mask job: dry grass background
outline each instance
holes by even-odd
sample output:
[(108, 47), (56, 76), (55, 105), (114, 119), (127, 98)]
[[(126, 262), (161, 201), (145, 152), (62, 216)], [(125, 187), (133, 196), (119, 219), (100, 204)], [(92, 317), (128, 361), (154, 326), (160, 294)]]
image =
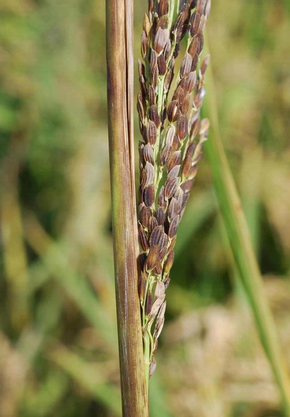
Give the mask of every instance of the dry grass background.
[[(36, 1), (2, 0), (0, 7), (0, 153), (1, 186), (0, 209), (1, 220), (0, 297), (0, 417), (94, 416), (111, 417), (120, 415), (118, 381), (110, 211), (108, 156), (106, 125), (105, 4), (96, 0)], [(224, 230), (218, 213), (208, 164), (204, 158), (195, 188), (179, 230), (177, 255), (167, 296), (168, 302), (166, 324), (157, 355), (158, 367), (152, 383), (152, 416), (165, 417), (280, 417), (278, 394), (256, 333), (243, 292), (236, 283)], [(290, 368), (289, 344), (290, 250), (290, 154), (289, 141), (290, 81), (289, 58), (290, 5), (288, 0), (260, 0), (253, 3), (220, 1), (214, 1), (208, 29), (217, 92), (221, 131), (232, 169), (240, 192), (264, 278), (266, 290)], [(144, 6), (141, 1), (135, 1), (136, 57), (139, 53), (139, 37)]]

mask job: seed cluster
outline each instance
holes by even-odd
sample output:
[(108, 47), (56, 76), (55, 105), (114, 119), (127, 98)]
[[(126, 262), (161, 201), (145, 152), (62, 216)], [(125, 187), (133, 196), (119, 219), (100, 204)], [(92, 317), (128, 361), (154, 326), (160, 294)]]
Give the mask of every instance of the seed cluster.
[[(197, 165), (202, 155), (203, 144), (207, 137), (209, 125), (209, 120), (200, 120), (200, 111), (205, 93), (204, 86), (204, 75), (209, 62), (208, 54), (199, 66), (199, 57), (203, 48), (203, 33), (210, 9), (210, 0), (180, 0), (176, 11), (174, 0), (149, 0), (148, 12), (144, 18), (141, 46), (142, 60), (138, 64), (141, 91), (138, 95), (137, 105), (142, 140), (139, 145), (140, 157), (140, 196), (138, 229), (140, 245), (142, 249), (139, 259), (140, 274), (139, 285), (144, 343), (148, 364), (150, 363), (150, 376), (154, 372), (156, 365), (154, 354), (163, 325), (166, 306), (165, 293), (170, 281), (169, 275), (174, 259), (174, 249), (178, 225), (181, 219), (197, 173)], [(174, 74), (176, 60), (179, 54), (181, 41), (187, 37), (186, 49), (178, 73)]]

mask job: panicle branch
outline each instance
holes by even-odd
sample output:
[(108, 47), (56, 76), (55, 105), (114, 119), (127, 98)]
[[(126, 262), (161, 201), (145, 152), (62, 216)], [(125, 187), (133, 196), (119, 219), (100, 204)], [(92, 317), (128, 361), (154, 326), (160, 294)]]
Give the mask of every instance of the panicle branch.
[[(153, 353), (157, 350), (158, 338), (162, 330), (166, 306), (165, 293), (170, 281), (170, 271), (173, 264), (177, 229), (183, 213), (196, 177), (198, 163), (202, 155), (203, 145), (208, 133), (209, 123), (207, 119), (201, 120), (200, 111), (205, 94), (204, 83), (204, 75), (209, 62), (208, 54), (199, 65), (199, 58), (203, 48), (204, 38), (203, 33), (209, 15), (211, 0), (180, 0), (177, 8), (174, 0), (148, 0), (148, 11), (144, 17), (141, 50), (142, 60), (138, 61), (139, 78), (141, 90), (137, 98), (140, 130), (142, 137), (139, 145), (140, 159), (140, 173), (139, 218), (138, 225), (140, 246), (142, 250), (139, 256), (139, 292), (141, 307), (146, 373), (152, 375), (156, 366)], [(182, 48), (180, 43), (185, 40), (185, 50), (179, 69), (176, 68), (176, 62)]]

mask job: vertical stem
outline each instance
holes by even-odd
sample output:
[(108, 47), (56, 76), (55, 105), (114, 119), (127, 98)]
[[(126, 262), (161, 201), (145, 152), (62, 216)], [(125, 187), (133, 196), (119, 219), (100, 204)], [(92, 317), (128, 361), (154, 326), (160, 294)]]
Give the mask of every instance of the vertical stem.
[(133, 110), (132, 21), (133, 4), (131, 0), (107, 0), (107, 59), (108, 81), (108, 112), (112, 205), (112, 216), (114, 239), (115, 276), (119, 346), (123, 417), (148, 417), (148, 403), (145, 379), (141, 325), (140, 306), (137, 288), (138, 275), (137, 270), (137, 251), (138, 243), (137, 239), (134, 179), (133, 130)]
[(207, 76), (207, 81), (209, 92), (210, 90), (208, 105), (209, 113), (212, 124), (212, 132), (206, 146), (207, 154), (211, 167), (217, 196), (229, 239), (232, 251), (240, 278), (246, 292), (260, 337), (261, 342), (267, 356), (280, 393), (284, 408), (285, 416), (290, 417), (290, 381), (285, 359), (282, 354), (273, 317), (264, 293), (262, 277), (256, 259), (248, 228), (243, 211), (238, 193), (230, 169), (223, 146), (220, 134), (215, 89), (213, 74), (211, 65), (209, 65)]
[(147, 330), (144, 336), (144, 359), (145, 369), (145, 373), (146, 387), (148, 393), (149, 391), (149, 383), (150, 365), (150, 343), (151, 345), (150, 336)]

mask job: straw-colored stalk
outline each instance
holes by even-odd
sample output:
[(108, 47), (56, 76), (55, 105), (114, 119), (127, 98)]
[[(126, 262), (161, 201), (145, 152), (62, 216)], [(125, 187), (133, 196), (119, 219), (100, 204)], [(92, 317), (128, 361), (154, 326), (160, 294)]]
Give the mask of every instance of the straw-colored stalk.
[(148, 417), (147, 393), (145, 385), (143, 351), (141, 326), (140, 309), (137, 287), (137, 249), (138, 245), (136, 228), (137, 222), (136, 216), (133, 162), (132, 108), (133, 98), (132, 43), (132, 0), (107, 0), (107, 51), (109, 138), (111, 179), (112, 207), (112, 217), (114, 240), (115, 275), (120, 364), (123, 417)]

